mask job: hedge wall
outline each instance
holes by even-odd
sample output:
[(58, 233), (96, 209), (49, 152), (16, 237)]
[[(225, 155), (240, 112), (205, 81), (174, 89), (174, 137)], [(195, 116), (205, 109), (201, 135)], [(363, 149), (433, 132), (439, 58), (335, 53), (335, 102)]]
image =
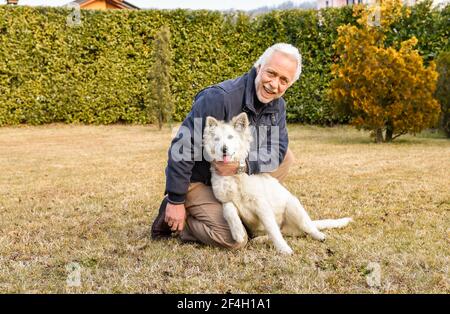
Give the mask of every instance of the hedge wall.
[[(303, 55), (303, 73), (301, 79), (286, 94), (289, 120), (320, 124), (345, 122), (346, 118), (333, 115), (332, 107), (324, 94), (330, 80), (329, 66), (335, 58), (332, 45), (337, 36), (337, 26), (344, 23), (354, 23), (350, 8), (321, 10), (298, 10), (276, 11), (261, 16), (251, 17), (241, 12), (224, 14), (210, 11), (166, 10), (153, 10), (131, 11), (123, 10), (101, 11), (82, 10), (82, 26), (72, 27), (65, 22), (71, 11), (63, 8), (12, 6), (1, 5), (0, 10), (0, 126), (23, 123), (38, 124), (54, 122), (76, 122), (102, 124), (122, 122), (127, 123), (149, 123), (145, 111), (144, 94), (148, 92), (147, 72), (152, 62), (151, 57), (152, 42), (156, 33), (162, 25), (169, 25), (172, 32), (172, 44), (174, 59), (172, 90), (176, 106), (174, 114), (174, 120), (182, 120), (190, 109), (194, 95), (208, 85), (238, 76), (247, 71), (262, 52), (271, 44), (282, 41), (289, 42), (297, 46)], [(393, 37), (407, 37), (415, 34), (420, 40), (419, 49), (427, 59), (431, 59), (442, 50), (449, 50), (449, 5), (443, 11), (437, 11), (430, 8), (415, 7), (412, 16), (401, 21), (401, 30), (393, 30)]]

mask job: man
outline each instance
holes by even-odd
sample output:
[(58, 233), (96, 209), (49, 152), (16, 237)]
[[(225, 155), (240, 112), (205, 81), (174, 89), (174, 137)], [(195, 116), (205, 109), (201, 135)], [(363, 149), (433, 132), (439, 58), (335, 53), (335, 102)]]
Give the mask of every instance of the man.
[[(234, 80), (229, 80), (207, 88), (197, 94), (191, 111), (183, 122), (179, 132), (172, 142), (166, 170), (166, 196), (161, 205), (159, 213), (152, 226), (152, 239), (167, 238), (174, 232), (179, 232), (182, 241), (195, 241), (210, 245), (233, 249), (242, 247), (246, 242), (239, 244), (233, 240), (227, 223), (223, 216), (221, 203), (217, 201), (213, 194), (210, 182), (210, 163), (203, 157), (198, 158), (198, 150), (192, 149), (190, 144), (199, 145), (207, 116), (212, 116), (219, 120), (229, 121), (233, 117), (244, 111), (248, 115), (251, 126), (255, 127), (254, 138), (254, 149), (244, 163), (225, 163), (221, 161), (210, 161), (219, 175), (228, 176), (243, 172), (254, 174), (262, 172), (268, 172), (280, 181), (286, 177), (289, 166), (295, 161), (292, 153), (288, 148), (288, 136), (286, 126), (286, 113), (285, 102), (282, 97), (287, 89), (299, 78), (301, 71), (301, 56), (297, 48), (289, 44), (279, 43), (268, 48), (258, 60), (249, 72)], [(183, 143), (181, 151), (189, 157), (180, 159), (175, 156), (179, 151), (180, 143)], [(196, 134), (198, 121), (201, 125), (201, 134)], [(277, 133), (274, 140), (273, 132)]]

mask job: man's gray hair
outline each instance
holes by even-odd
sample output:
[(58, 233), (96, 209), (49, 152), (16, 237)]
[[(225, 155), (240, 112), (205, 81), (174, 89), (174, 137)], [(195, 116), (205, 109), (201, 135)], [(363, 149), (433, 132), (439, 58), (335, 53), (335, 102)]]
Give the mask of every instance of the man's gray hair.
[(264, 53), (260, 57), (254, 64), (255, 69), (259, 67), (257, 66), (263, 65), (268, 61), (272, 54), (276, 51), (283, 53), (287, 55), (297, 62), (297, 68), (296, 73), (294, 78), (294, 82), (298, 80), (300, 76), (302, 68), (302, 58), (300, 53), (298, 49), (294, 46), (290, 44), (284, 43), (277, 43), (266, 49)]

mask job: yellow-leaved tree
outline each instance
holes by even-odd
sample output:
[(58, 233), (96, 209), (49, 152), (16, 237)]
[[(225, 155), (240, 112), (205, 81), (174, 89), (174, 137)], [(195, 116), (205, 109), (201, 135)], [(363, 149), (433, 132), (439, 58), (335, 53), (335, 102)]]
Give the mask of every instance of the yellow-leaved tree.
[(439, 117), (440, 107), (437, 101), (433, 97), (438, 76), (435, 65), (432, 61), (429, 66), (425, 68), (422, 58), (414, 47), (418, 40), (414, 37), (402, 42), (394, 42), (391, 47), (386, 47), (386, 35), (392, 24), (404, 14), (408, 14), (408, 8), (402, 8), (402, 0), (384, 0), (368, 6), (354, 5), (353, 15), (358, 17), (357, 26), (347, 24), (338, 28), (338, 38), (334, 46), (339, 57), (339, 61), (332, 66), (333, 79), (330, 86), (330, 96), (339, 111), (350, 116), (352, 124), (359, 128), (372, 130), (376, 142), (390, 142), (399, 136), (408, 133), (417, 133), (424, 129), (435, 125)]

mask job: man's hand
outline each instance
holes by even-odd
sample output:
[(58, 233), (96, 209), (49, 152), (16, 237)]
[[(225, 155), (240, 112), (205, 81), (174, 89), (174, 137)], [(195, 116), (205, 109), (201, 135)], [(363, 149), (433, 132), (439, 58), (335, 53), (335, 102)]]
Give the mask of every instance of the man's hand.
[(237, 162), (229, 162), (225, 163), (222, 161), (213, 161), (212, 163), (218, 175), (223, 176), (231, 176), (236, 174), (239, 167), (239, 163)]
[(176, 232), (177, 231), (181, 231), (185, 228), (184, 227), (186, 216), (185, 204), (174, 204), (168, 203), (166, 207), (165, 222), (168, 224), (172, 231)]

